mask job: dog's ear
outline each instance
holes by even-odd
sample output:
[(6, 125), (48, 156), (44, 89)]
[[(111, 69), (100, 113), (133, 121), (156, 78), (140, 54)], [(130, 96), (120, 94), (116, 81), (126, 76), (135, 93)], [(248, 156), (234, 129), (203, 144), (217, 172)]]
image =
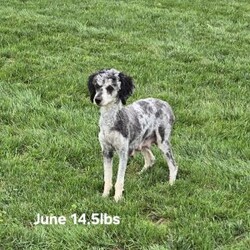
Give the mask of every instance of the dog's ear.
[(97, 74), (95, 73), (91, 75), (90, 75), (88, 79), (88, 89), (90, 94), (90, 98), (91, 102), (93, 102), (95, 94), (96, 94), (96, 92), (94, 84), (94, 79)]
[(119, 72), (119, 77), (121, 84), (120, 89), (118, 93), (118, 96), (122, 103), (123, 104), (125, 105), (126, 103), (127, 98), (131, 95), (132, 95), (134, 88), (133, 79), (129, 76), (126, 75), (121, 72), (120, 74)]

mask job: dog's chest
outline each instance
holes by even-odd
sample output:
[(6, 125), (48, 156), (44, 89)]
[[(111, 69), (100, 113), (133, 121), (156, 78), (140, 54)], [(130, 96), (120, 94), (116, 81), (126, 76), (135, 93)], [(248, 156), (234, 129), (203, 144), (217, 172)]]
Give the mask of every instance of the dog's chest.
[(112, 147), (112, 148), (119, 149), (123, 143), (123, 142), (125, 138), (118, 132), (112, 129), (111, 127), (107, 126), (102, 126), (101, 128), (100, 126), (99, 139), (100, 143), (103, 145), (108, 145)]
[(121, 142), (121, 134), (114, 130), (115, 124), (115, 119), (111, 116), (107, 116), (107, 117), (104, 115), (100, 117), (99, 124), (100, 131), (99, 134), (99, 140), (101, 144), (105, 144), (110, 145), (113, 147), (117, 147), (120, 146), (116, 144), (122, 143)]

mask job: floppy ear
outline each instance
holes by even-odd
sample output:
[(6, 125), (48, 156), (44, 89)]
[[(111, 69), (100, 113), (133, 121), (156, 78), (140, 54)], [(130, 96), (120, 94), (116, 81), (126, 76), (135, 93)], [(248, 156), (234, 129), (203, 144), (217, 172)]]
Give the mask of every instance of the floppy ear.
[(133, 81), (131, 77), (129, 76), (127, 76), (121, 72), (120, 74), (119, 72), (119, 77), (121, 84), (120, 89), (118, 93), (118, 96), (122, 103), (123, 104), (125, 105), (126, 103), (127, 98), (131, 95), (132, 95), (134, 87)]
[(90, 75), (88, 79), (88, 88), (90, 95), (90, 99), (92, 103), (94, 98), (94, 97), (96, 93), (95, 87), (93, 83), (94, 81), (94, 79), (96, 75), (96, 73), (91, 75)]

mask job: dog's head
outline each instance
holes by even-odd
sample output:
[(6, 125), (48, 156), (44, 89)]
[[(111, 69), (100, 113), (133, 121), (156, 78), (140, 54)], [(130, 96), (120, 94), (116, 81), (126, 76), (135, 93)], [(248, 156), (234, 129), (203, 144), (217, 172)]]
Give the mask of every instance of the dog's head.
[(134, 86), (132, 78), (114, 69), (104, 69), (93, 74), (89, 76), (88, 83), (88, 87), (91, 101), (100, 106), (105, 106), (112, 103), (116, 103), (120, 100), (125, 105), (127, 99), (133, 92)]

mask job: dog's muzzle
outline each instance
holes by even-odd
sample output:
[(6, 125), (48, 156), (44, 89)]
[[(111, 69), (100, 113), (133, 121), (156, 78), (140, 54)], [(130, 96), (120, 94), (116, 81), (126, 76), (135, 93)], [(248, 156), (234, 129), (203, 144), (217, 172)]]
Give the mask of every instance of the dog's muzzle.
[(97, 96), (98, 97), (95, 97), (94, 101), (99, 107), (101, 105), (102, 99), (102, 98)]

